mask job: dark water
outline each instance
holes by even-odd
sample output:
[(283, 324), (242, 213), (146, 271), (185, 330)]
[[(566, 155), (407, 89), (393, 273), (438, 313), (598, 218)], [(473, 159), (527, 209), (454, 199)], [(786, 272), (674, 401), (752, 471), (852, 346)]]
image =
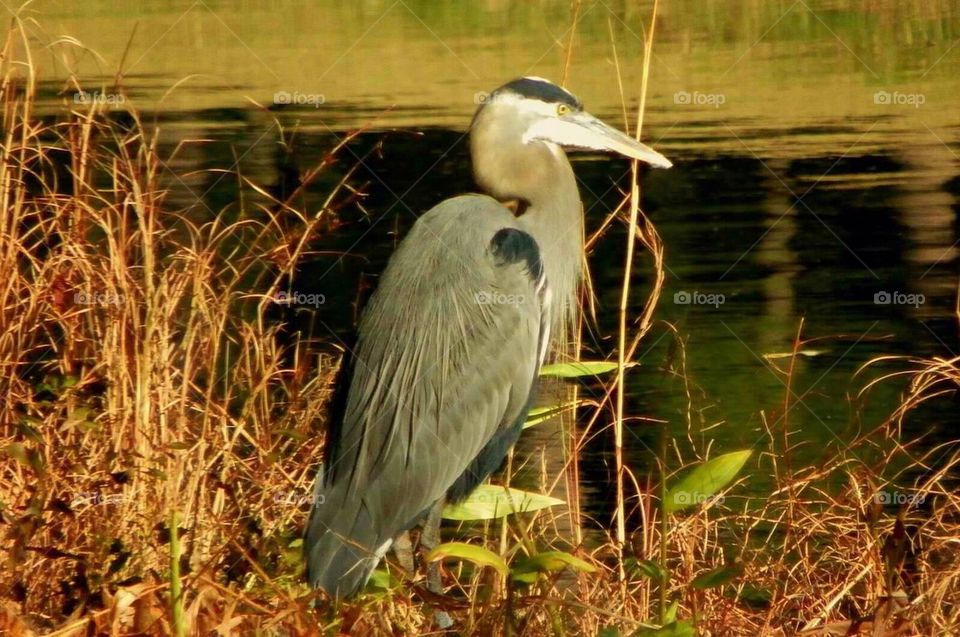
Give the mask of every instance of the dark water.
[[(761, 411), (773, 426), (781, 423), (786, 377), (771, 370), (772, 363), (786, 370), (790, 360), (764, 356), (790, 351), (802, 318), (804, 339), (820, 339), (803, 347), (813, 355), (797, 359), (789, 421), (799, 447), (793, 461), (811, 463), (879, 424), (894, 407), (901, 384), (884, 384), (859, 401), (856, 392), (878, 372), (854, 373), (871, 358), (885, 354), (948, 355), (957, 350), (958, 333), (953, 313), (958, 272), (951, 246), (960, 239), (955, 221), (930, 234), (901, 202), (915, 195), (894, 182), (909, 178), (909, 170), (892, 147), (839, 157), (828, 154), (779, 163), (784, 184), (772, 176), (761, 157), (726, 155), (705, 158), (677, 156), (674, 170), (647, 172), (643, 181), (643, 206), (656, 224), (666, 244), (668, 276), (656, 319), (673, 323), (684, 342), (692, 402), (691, 424), (696, 444), (713, 441), (719, 451), (767, 444)], [(340, 153), (341, 162), (309, 189), (301, 204), (315, 211), (344, 171), (363, 160), (352, 181), (363, 189), (362, 208), (347, 206), (338, 213), (336, 227), (312, 242), (313, 251), (293, 287), (303, 294), (322, 294), (326, 302), (315, 311), (290, 312), (284, 319), (329, 352), (351, 333), (362, 302), (398, 242), (421, 213), (445, 197), (473, 189), (462, 131), (420, 130), (364, 133)], [(678, 337), (663, 326), (654, 329), (640, 348), (640, 367), (631, 372), (627, 414), (666, 421), (673, 435), (684, 441), (689, 423), (686, 387), (666, 368), (679, 365)], [(597, 323), (587, 336), (588, 358), (613, 356), (626, 232), (615, 226), (594, 249), (589, 260), (598, 302)], [(599, 226), (627, 186), (629, 164), (609, 158), (577, 155), (574, 159), (587, 213), (588, 233)], [(337, 142), (340, 136), (304, 133), (291, 153), (275, 150), (247, 167), (277, 178), (267, 183), (281, 192)], [(609, 510), (612, 438), (605, 434), (589, 446), (582, 467), (588, 512), (602, 519)], [(629, 427), (627, 456), (638, 473), (651, 469), (659, 428), (636, 420)], [(939, 430), (938, 440), (953, 435), (959, 421), (955, 401), (909, 422), (907, 434)], [(197, 189), (214, 211), (235, 202), (235, 185), (210, 178)], [(650, 262), (644, 255), (635, 270), (633, 311), (638, 315), (649, 288)], [(556, 438), (531, 433), (522, 448), (537, 455), (543, 443), (558, 445)], [(945, 181), (924, 196), (941, 193), (955, 199), (951, 209), (956, 215), (957, 180)], [(876, 295), (914, 295), (915, 305), (877, 304)], [(240, 148), (252, 141), (243, 129), (216, 133)], [(746, 487), (759, 495), (768, 486), (766, 476), (758, 475)], [(922, 253), (952, 255), (938, 263), (916, 258)], [(836, 179), (828, 186), (812, 184), (829, 169)], [(716, 304), (682, 304), (682, 294)], [(214, 156), (198, 163), (213, 167), (226, 158)], [(601, 397), (601, 387), (587, 385), (587, 396)], [(877, 185), (873, 176), (879, 174), (892, 183)], [(798, 205), (790, 190), (800, 195), (810, 190)], [(559, 449), (547, 456), (558, 462)]]
[[(649, 334), (629, 380), (628, 460), (639, 475), (650, 470), (659, 427), (639, 417), (661, 420), (675, 437), (685, 441), (689, 424), (696, 444), (723, 451), (766, 444), (762, 413), (770, 424), (782, 423), (785, 379), (770, 366), (788, 367), (790, 351), (802, 319), (808, 354), (796, 361), (789, 425), (799, 446), (793, 462), (812, 463), (885, 420), (903, 387), (884, 383), (860, 401), (856, 393), (880, 371), (854, 372), (878, 355), (956, 356), (960, 342), (954, 310), (960, 266), (960, 112), (958, 100), (960, 9), (957, 2), (823, 2), (664, 3), (643, 136), (676, 163), (671, 171), (652, 171), (643, 178), (643, 208), (655, 222), (666, 247), (667, 281), (655, 318), (675, 324), (678, 335), (659, 325)], [(80, 9), (60, 3), (37, 3), (57, 19), (58, 32), (101, 33), (107, 59), (117, 63), (135, 21), (142, 39), (125, 82), (137, 107), (156, 112), (166, 155), (179, 146), (166, 177), (173, 205), (256, 215), (252, 196), (240, 213), (235, 178), (203, 170), (238, 167), (246, 177), (277, 192), (287, 191), (351, 129), (370, 124), (295, 204), (315, 214), (334, 185), (359, 162), (351, 183), (363, 190), (362, 198), (341, 208), (310, 246), (314, 252), (295, 283), (298, 292), (324, 294), (323, 306), (285, 318), (328, 349), (354, 328), (359, 302), (416, 216), (446, 197), (472, 189), (464, 133), (477, 93), (526, 72), (559, 78), (569, 3), (460, 2), (462, 12), (428, 3), (291, 4), (289, 10), (252, 3), (211, 3), (209, 10), (176, 3), (118, 13), (99, 1)], [(640, 58), (637, 38), (649, 7), (585, 2), (569, 84), (594, 112), (619, 125), (623, 122), (608, 35), (613, 28), (628, 95), (636, 95)], [(589, 256), (599, 315), (586, 340), (589, 358), (609, 357), (614, 350), (625, 241), (624, 229), (616, 224)], [(629, 173), (625, 161), (580, 154), (574, 158), (590, 232), (616, 206)], [(604, 522), (609, 514), (612, 435), (591, 442), (582, 468), (588, 511)], [(906, 435), (933, 431), (935, 440), (956, 437), (957, 402), (948, 398), (906, 423)], [(319, 108), (269, 106), (277, 91), (324, 93)], [(650, 259), (638, 257), (632, 297), (638, 315), (649, 287)], [(520, 448), (526, 454), (559, 443), (531, 430)], [(162, 90), (189, 73), (207, 74), (161, 103)], [(676, 338), (682, 339), (690, 391), (670, 369), (682, 361)], [(745, 489), (762, 495), (769, 478), (754, 474)], [(271, 108), (256, 108), (245, 96)]]

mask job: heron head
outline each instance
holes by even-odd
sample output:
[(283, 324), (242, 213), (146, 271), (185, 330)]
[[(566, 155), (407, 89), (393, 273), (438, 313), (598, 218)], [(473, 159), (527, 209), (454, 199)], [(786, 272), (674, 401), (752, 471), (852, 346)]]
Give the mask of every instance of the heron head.
[(474, 120), (474, 134), (497, 138), (502, 143), (507, 136), (526, 145), (554, 145), (567, 148), (608, 151), (647, 163), (654, 167), (669, 168), (673, 164), (660, 153), (628, 136), (584, 111), (580, 100), (568, 91), (542, 78), (524, 77), (507, 83), (490, 94), (482, 101)]

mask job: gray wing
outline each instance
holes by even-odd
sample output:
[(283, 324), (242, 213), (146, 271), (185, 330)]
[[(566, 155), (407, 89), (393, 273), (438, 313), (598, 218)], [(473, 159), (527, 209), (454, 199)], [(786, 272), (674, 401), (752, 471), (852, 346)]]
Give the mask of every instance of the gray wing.
[(549, 339), (549, 295), (537, 246), (532, 237), (520, 229), (511, 213), (489, 197), (470, 195), (447, 200), (421, 217), (393, 256), (363, 317), (343, 421), (331, 455), (320, 472), (305, 545), (312, 584), (346, 595), (364, 577), (346, 577), (343, 570), (364, 553), (371, 559), (353, 572), (371, 570), (393, 537), (413, 524), (420, 515), (454, 486), (457, 496), (497, 467), (519, 431)]

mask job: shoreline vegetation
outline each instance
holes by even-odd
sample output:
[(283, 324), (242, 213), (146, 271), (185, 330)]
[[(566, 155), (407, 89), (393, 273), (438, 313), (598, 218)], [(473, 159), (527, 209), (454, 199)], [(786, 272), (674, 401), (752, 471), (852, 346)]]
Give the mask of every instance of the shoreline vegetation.
[[(333, 161), (347, 139), (304, 176), (300, 188), (282, 201), (229, 167), (213, 168), (238, 184), (238, 201), (222, 210), (170, 208), (162, 182), (172, 158), (158, 155), (160, 130), (128, 106), (73, 96), (99, 94), (75, 79), (63, 88), (63, 107), (55, 117), (36, 115), (37, 78), (25, 29), (16, 21), (2, 43), (0, 146), (0, 454), (0, 513), (4, 567), (0, 575), (0, 632), (11, 635), (244, 634), (430, 634), (436, 605), (450, 612), (461, 635), (936, 635), (960, 632), (960, 497), (956, 489), (959, 455), (952, 443), (927, 448), (901, 437), (902, 425), (919, 406), (951, 405), (960, 386), (960, 359), (884, 357), (866, 366), (882, 373), (864, 386), (897, 380), (906, 384), (901, 406), (884, 422), (863, 423), (863, 433), (843, 447), (826, 449), (816, 467), (791, 463), (791, 384), (795, 363), (806, 347), (801, 326), (783, 365), (784, 399), (765, 416), (766, 441), (750, 453), (699, 447), (692, 401), (687, 415), (695, 457), (681, 458), (665, 433), (651, 474), (636, 474), (617, 456), (617, 507), (607, 536), (586, 543), (589, 523), (579, 511), (578, 455), (589, 436), (610, 436), (623, 446), (623, 378), (636, 347), (652, 327), (672, 332), (680, 353), (665, 371), (687, 386), (683, 342), (672, 326), (653, 321), (665, 258), (656, 230), (639, 207), (638, 179), (587, 246), (595, 246), (611, 223), (630, 227), (645, 261), (628, 257), (626, 268), (650, 267), (655, 279), (642, 316), (627, 316), (629, 284), (623, 290), (619, 343), (622, 360), (588, 370), (605, 371), (603, 401), (580, 401), (578, 424), (563, 420), (570, 450), (561, 474), (541, 474), (544, 495), (565, 484), (568, 509), (548, 506), (459, 526), (458, 539), (427, 559), (444, 559), (445, 599), (426, 593), (422, 570), (410, 584), (393, 563), (378, 570), (368, 594), (333, 610), (303, 582), (300, 540), (319, 459), (336, 362), (319, 357), (305, 342), (290, 342), (270, 311), (329, 217), (354, 196), (347, 172), (315, 215), (298, 208), (298, 195)], [(736, 485), (761, 472), (776, 486), (763, 498), (741, 496)], [(496, 484), (509, 484), (513, 462)], [(119, 84), (101, 94), (123, 95)], [(653, 22), (645, 46), (650, 60)], [(584, 373), (560, 367), (559, 376)]]

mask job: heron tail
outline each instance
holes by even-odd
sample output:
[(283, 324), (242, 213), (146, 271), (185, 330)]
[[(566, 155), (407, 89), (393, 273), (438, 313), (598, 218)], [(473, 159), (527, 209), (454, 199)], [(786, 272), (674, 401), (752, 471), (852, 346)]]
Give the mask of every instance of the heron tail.
[(329, 511), (325, 508), (330, 504), (314, 504), (308, 524), (304, 545), (308, 581), (313, 587), (322, 589), (335, 598), (342, 599), (352, 597), (362, 590), (377, 565), (391, 544), (391, 539), (381, 539), (376, 528), (360, 502)]

